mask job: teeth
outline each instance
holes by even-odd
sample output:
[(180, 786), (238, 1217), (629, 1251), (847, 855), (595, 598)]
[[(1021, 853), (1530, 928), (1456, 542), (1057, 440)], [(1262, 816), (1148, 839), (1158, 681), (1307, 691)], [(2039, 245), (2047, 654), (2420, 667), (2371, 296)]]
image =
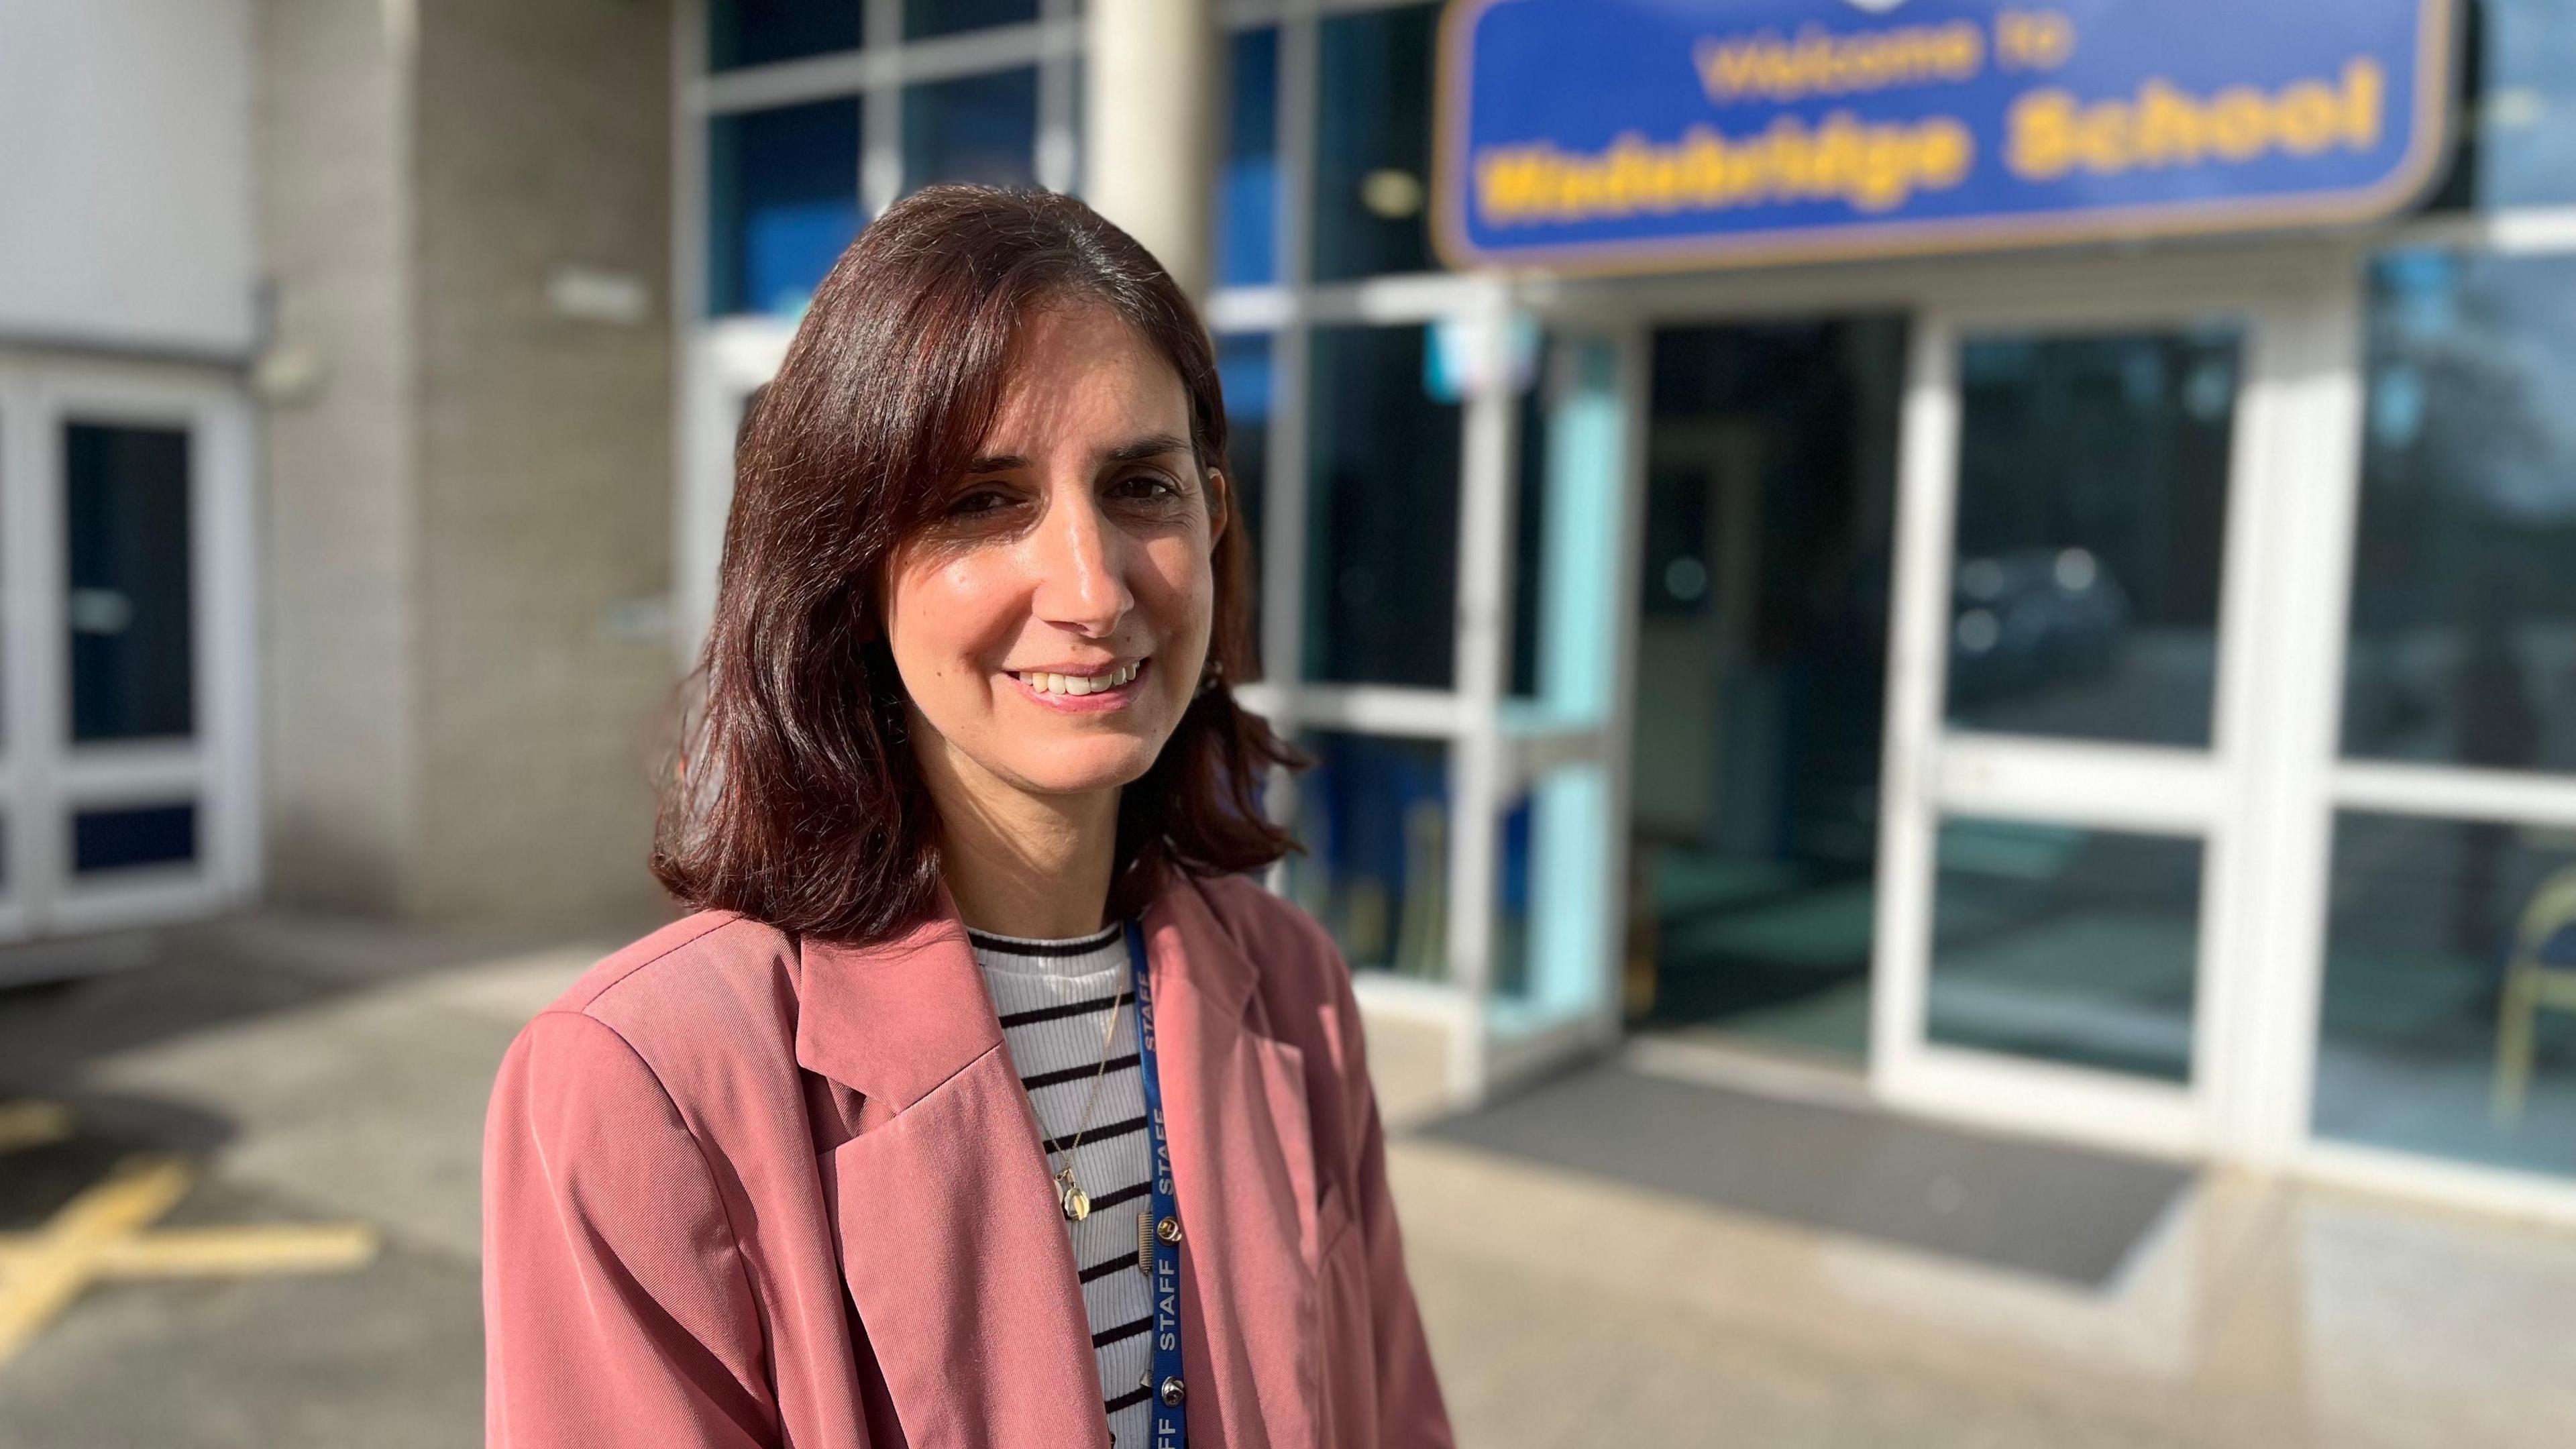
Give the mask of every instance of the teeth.
[(1016, 676), (1032, 688), (1042, 692), (1077, 697), (1119, 688), (1135, 678), (1141, 666), (1140, 661), (1119, 667), (1106, 675), (1080, 676), (1043, 672), (1025, 672)]

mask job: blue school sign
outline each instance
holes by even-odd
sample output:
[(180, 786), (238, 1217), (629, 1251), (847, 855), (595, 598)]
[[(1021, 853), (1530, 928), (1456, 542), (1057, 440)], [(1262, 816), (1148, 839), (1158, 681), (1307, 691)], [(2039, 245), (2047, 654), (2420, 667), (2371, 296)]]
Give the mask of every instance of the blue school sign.
[(1572, 270), (1661, 270), (2347, 222), (2385, 215), (2417, 201), (2440, 169), (2455, 47), (2452, 0), (1572, 0), (1452, 0), (1441, 35), (1436, 241), (1453, 266), (1533, 265)]

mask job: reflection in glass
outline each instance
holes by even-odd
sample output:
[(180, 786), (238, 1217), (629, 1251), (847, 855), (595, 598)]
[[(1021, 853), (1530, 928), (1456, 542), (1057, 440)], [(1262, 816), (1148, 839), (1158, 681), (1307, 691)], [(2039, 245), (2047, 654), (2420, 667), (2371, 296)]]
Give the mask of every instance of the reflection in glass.
[(2323, 1137), (2576, 1176), (2576, 835), (2562, 830), (2348, 813), (2337, 821), (2313, 1128)]
[(1939, 830), (1928, 1036), (1931, 1041), (2177, 1082), (2189, 1080), (2196, 991), (2197, 934), (2203, 849), (2197, 840), (2022, 823), (1953, 819)]
[(800, 314), (816, 287), (861, 226), (858, 177), (861, 146), (861, 106), (853, 98), (721, 116), (709, 121), (709, 304), (712, 315), (759, 313), (790, 317)]
[(1461, 408), (1433, 398), (1426, 384), (1424, 327), (1393, 328), (1319, 328), (1313, 333), (1310, 363), (1311, 429), (1304, 675), (1310, 680), (1446, 687), (1451, 683), (1454, 649)]
[(1964, 346), (1953, 617), (1948, 673), (1948, 717), (1955, 725), (2008, 732), (2184, 746), (2210, 743), (2223, 528), (2238, 372), (2239, 338), (2232, 328), (2127, 337), (1977, 339)]
[(2346, 754), (2503, 768), (2576, 769), (2576, 418), (2566, 400), (2576, 395), (2576, 257), (2505, 258), (2409, 250), (2383, 255), (2371, 269), (2367, 424), (2345, 687), (2343, 738)]
[(1307, 854), (1290, 857), (1289, 894), (1327, 926), (1353, 967), (1431, 978), (1446, 976), (1446, 868), (1449, 824), (1446, 746), (1438, 742), (1313, 731), (1298, 741), (1316, 764), (1297, 779), (1296, 833)]
[(2469, 194), (2482, 209), (2576, 204), (2576, 59), (2576, 8), (2562, 0), (2482, 0), (2471, 27), (2483, 39), (2474, 63), (2479, 73), (2474, 135), (2468, 156)]
[(189, 436), (181, 429), (73, 423), (64, 426), (65, 508), (68, 591), (65, 600), (71, 671), (71, 735), (77, 743), (186, 735), (193, 733), (193, 637)]
[(1002, 25), (1036, 21), (1039, 13), (1038, 0), (904, 0), (904, 39), (913, 40)]
[(1217, 232), (1215, 278), (1219, 286), (1267, 285), (1280, 280), (1277, 253), (1277, 221), (1281, 181), (1277, 151), (1278, 30), (1269, 27), (1233, 33), (1229, 41), (1231, 86), (1228, 97), (1229, 131), (1219, 170), (1215, 206)]
[(1877, 317), (1783, 325), (1673, 328), (1654, 333), (1635, 679), (1629, 1004), (1633, 1014), (1855, 1059), (1866, 1053), (1897, 426), (1907, 337), (1903, 318)]
[[(1272, 337), (1268, 334), (1229, 334), (1216, 338), (1218, 363), (1229, 431), (1226, 466), (1234, 498), (1235, 525), (1247, 530), (1246, 553), (1259, 577), (1266, 503), (1266, 474), (1272, 399)], [(1253, 589), (1254, 639), (1260, 639), (1261, 590)]]
[(1033, 67), (906, 87), (903, 96), (904, 187), (908, 191), (937, 182), (965, 182), (1010, 187), (1034, 186), (1038, 76)]
[(863, 0), (712, 0), (708, 7), (708, 65), (718, 71), (856, 48), (860, 45)]
[(1432, 98), (1438, 4), (1328, 17), (1319, 26), (1320, 67), (1313, 245), (1314, 275), (1321, 281), (1433, 269), (1436, 265), (1428, 240), (1428, 192), (1432, 138)]
[(193, 802), (82, 811), (72, 821), (74, 871), (79, 874), (191, 862), (197, 858), (197, 809)]
[(1601, 961), (1607, 899), (1605, 854), (1610, 838), (1608, 773), (1599, 764), (1581, 764), (1548, 771), (1504, 811), (1499, 825), (1492, 982), (1497, 995), (1533, 1009), (1540, 1020), (1557, 1020), (1594, 1010), (1606, 982)]

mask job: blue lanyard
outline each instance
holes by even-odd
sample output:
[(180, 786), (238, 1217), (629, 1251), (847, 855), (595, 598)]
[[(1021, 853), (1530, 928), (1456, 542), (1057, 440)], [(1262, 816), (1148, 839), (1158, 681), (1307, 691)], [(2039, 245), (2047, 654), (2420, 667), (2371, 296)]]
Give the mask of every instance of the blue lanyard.
[[(1149, 1449), (1184, 1449), (1186, 1442), (1180, 1308), (1180, 1225), (1158, 1072), (1152, 986), (1141, 927), (1132, 918), (1125, 926), (1136, 1007), (1141, 1081), (1145, 1101), (1151, 1152), (1150, 1219), (1139, 1239), (1150, 1243), (1150, 1291), (1154, 1308), (1153, 1368), (1148, 1402), (1152, 1427)], [(1148, 1253), (1140, 1248), (1140, 1266)]]

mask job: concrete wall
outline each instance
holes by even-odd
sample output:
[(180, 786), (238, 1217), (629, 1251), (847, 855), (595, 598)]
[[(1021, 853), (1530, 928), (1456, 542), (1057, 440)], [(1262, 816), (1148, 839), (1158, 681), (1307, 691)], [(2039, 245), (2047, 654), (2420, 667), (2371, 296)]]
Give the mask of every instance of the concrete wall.
[(624, 916), (659, 899), (643, 866), (651, 818), (646, 766), (674, 671), (669, 641), (671, 340), (662, 291), (668, 275), (670, 0), (262, 0), (262, 213), (277, 299), (268, 424), (271, 895), (285, 902), (452, 919), (536, 921)]
[(674, 671), (665, 620), (671, 575), (673, 353), (669, 323), (671, 24), (667, 0), (439, 0), (422, 8), (418, 128), (422, 621), (423, 908), (434, 915), (525, 916), (658, 900), (643, 866), (652, 813), (646, 768)]
[(270, 895), (286, 903), (391, 912), (411, 906), (420, 863), (416, 583), (421, 539), (416, 488), (412, 167), (412, 36), (403, 11), (368, 0), (261, 0), (258, 11), (259, 227), (270, 287), (275, 352), (307, 375), (264, 411), (264, 706)]
[(254, 341), (251, 157), (251, 0), (0, 0), (0, 336), (67, 344), (240, 354)]

